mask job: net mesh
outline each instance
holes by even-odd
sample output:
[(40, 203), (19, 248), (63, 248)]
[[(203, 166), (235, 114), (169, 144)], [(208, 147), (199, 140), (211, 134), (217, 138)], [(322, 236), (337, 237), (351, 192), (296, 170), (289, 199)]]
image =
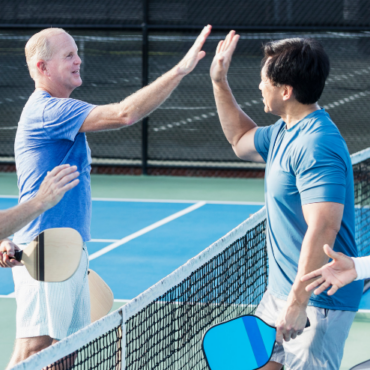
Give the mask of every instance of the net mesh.
[(252, 229), (247, 231), (246, 235), (234, 242), (220, 254), (195, 271), (178, 285), (174, 287), (129, 319), (126, 323), (126, 369), (207, 369), (202, 353), (201, 346), (202, 337), (206, 329), (212, 325), (240, 315), (250, 314), (254, 312), (266, 289), (268, 268), (265, 238), (265, 220)]
[(121, 326), (118, 326), (85, 345), (79, 349), (50, 365), (46, 366), (43, 370), (71, 370), (76, 369), (117, 370), (121, 368), (122, 350), (121, 345), (122, 333)]
[(370, 159), (367, 159), (353, 166), (355, 189), (355, 215), (356, 241), (359, 256), (365, 256), (370, 255)]

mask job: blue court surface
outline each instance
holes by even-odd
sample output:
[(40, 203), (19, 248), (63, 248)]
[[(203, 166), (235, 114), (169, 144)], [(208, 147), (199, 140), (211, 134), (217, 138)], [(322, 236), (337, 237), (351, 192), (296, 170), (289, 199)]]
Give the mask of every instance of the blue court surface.
[[(133, 298), (185, 263), (246, 219), (261, 208), (263, 204), (238, 204), (168, 201), (102, 200), (93, 200), (92, 224), (91, 231), (92, 241), (87, 243), (90, 259), (90, 267), (98, 273), (107, 283), (113, 291), (115, 299), (126, 300)], [(0, 296), (8, 295), (14, 292), (11, 269), (0, 269)], [(0, 209), (5, 209), (17, 205), (17, 198), (0, 197)], [(112, 246), (116, 248), (109, 251)]]
[[(263, 204), (209, 203), (200, 202), (123, 200), (101, 199), (94, 199), (93, 204), (91, 234), (92, 240), (87, 243), (90, 259), (90, 268), (96, 271), (107, 283), (111, 288), (116, 300), (130, 300), (138, 295), (185, 263), (242, 222), (252, 214), (262, 208)], [(14, 286), (10, 269), (0, 269), (0, 296), (13, 296)], [(17, 204), (17, 197), (0, 197), (0, 209), (9, 208)], [(364, 294), (359, 310), (370, 310), (370, 289)]]

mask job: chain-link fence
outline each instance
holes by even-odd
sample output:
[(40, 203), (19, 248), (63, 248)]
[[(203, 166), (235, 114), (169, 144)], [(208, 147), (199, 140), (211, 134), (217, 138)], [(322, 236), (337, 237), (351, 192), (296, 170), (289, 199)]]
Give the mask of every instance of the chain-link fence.
[(261, 1), (249, 0), (228, 2), (224, 0), (204, 1), (147, 0), (142, 3), (135, 1), (96, 1), (86, 5), (79, 1), (65, 1), (1, 2), (0, 18), (0, 156), (12, 159), (14, 138), (20, 114), (26, 101), (33, 90), (33, 82), (29, 76), (24, 57), (24, 46), (30, 36), (40, 28), (48, 26), (65, 26), (76, 41), (82, 61), (81, 74), (84, 84), (73, 92), (72, 97), (96, 104), (107, 104), (120, 101), (149, 82), (153, 81), (175, 65), (191, 46), (201, 27), (209, 22), (215, 28), (205, 45), (206, 56), (191, 74), (187, 76), (164, 104), (143, 122), (121, 130), (87, 134), (95, 164), (105, 165), (125, 165), (142, 167), (145, 173), (150, 167), (189, 167), (223, 169), (255, 168), (255, 165), (237, 160), (225, 138), (218, 119), (209, 74), (209, 69), (218, 41), (225, 36), (226, 28), (238, 29), (241, 36), (229, 74), (230, 85), (239, 104), (259, 125), (265, 126), (275, 122), (277, 117), (265, 114), (259, 89), (262, 44), (272, 40), (294, 37), (313, 37), (319, 39), (331, 59), (331, 72), (320, 104), (326, 108), (347, 142), (351, 154), (369, 146), (370, 132), (368, 128), (370, 83), (370, 32), (370, 0), (328, 0), (324, 1), (272, 0)]

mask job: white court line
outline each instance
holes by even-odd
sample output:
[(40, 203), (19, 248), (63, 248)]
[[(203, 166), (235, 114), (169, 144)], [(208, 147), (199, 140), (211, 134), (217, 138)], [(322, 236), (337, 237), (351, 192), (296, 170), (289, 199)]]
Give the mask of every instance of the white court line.
[(199, 202), (185, 209), (163, 219), (138, 231), (112, 244), (89, 256), (90, 261), (95, 259), (122, 245), (159, 227), (174, 220), (203, 206), (207, 203), (205, 202)]
[(116, 242), (120, 240), (118, 239), (92, 239), (87, 242)]
[[(199, 199), (197, 200), (183, 200), (169, 199), (171, 200), (165, 199), (150, 199), (120, 198), (92, 198), (93, 201), (97, 201), (126, 202), (139, 202), (146, 203), (144, 202), (153, 203), (179, 203), (192, 204), (204, 201)], [(206, 200), (205, 202), (208, 204), (219, 204), (242, 205), (263, 205), (266, 203), (262, 202), (237, 201), (210, 201)]]

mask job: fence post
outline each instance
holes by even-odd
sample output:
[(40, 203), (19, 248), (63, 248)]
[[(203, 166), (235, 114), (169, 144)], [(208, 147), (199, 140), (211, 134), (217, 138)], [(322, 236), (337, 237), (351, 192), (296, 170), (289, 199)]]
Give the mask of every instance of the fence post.
[[(142, 35), (142, 88), (148, 84), (149, 76), (149, 60), (148, 62), (149, 54), (148, 31), (148, 22), (149, 4), (149, 0), (143, 0), (143, 12)], [(142, 120), (142, 174), (145, 175), (147, 174), (148, 146), (148, 124), (149, 118), (147, 117)]]

